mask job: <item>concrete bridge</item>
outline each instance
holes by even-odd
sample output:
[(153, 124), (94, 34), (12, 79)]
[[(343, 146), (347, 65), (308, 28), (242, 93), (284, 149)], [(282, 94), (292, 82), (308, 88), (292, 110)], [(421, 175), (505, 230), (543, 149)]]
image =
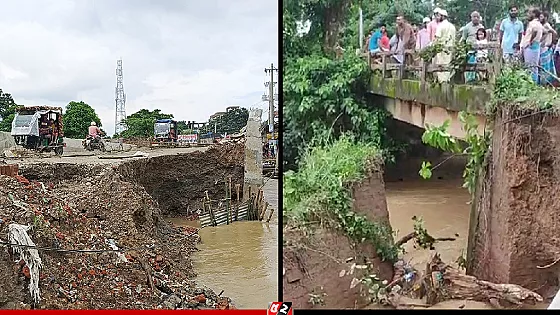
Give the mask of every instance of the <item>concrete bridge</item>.
[[(479, 123), (479, 132), (483, 131), (486, 125), (485, 106), (490, 101), (492, 87), (495, 81), (495, 74), (500, 72), (501, 58), (495, 58), (496, 62), (464, 66), (461, 71), (455, 71), (454, 80), (450, 83), (440, 83), (429, 79), (430, 74), (450, 70), (450, 66), (437, 66), (418, 59), (414, 52), (408, 50), (405, 54), (406, 59), (417, 58), (415, 62), (407, 62), (414, 65), (408, 65), (405, 59), (404, 66), (395, 62), (390, 52), (380, 54), (376, 63), (367, 53), (366, 58), (372, 70), (369, 90), (396, 119), (425, 129), (426, 124), (441, 125), (445, 120), (450, 120), (449, 134), (459, 138), (465, 138), (465, 133), (457, 115), (461, 111), (466, 111), (475, 115)], [(483, 75), (484, 80), (467, 84), (459, 82), (463, 79), (465, 69)], [(493, 55), (501, 56), (498, 45), (495, 43), (475, 48), (491, 50)]]

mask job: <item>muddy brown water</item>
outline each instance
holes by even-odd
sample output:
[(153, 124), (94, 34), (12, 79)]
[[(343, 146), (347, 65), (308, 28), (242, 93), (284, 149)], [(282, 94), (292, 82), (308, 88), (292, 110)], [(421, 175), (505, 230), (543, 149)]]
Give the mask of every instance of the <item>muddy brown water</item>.
[[(198, 276), (195, 279), (197, 283), (208, 287), (219, 293), (223, 290), (223, 295), (231, 298), (236, 307), (244, 309), (262, 309), (267, 307), (269, 302), (278, 300), (278, 254), (279, 232), (277, 220), (278, 180), (270, 180), (266, 183), (264, 192), (265, 198), (275, 210), (270, 223), (248, 221), (213, 227), (202, 228), (199, 232), (202, 242), (198, 245), (199, 251), (193, 255), (193, 267)], [(167, 220), (178, 226), (190, 226), (201, 227), (198, 221), (188, 221), (182, 218), (169, 218)]]
[[(424, 226), (433, 237), (456, 237), (455, 241), (440, 242), (435, 244), (435, 250), (414, 249), (412, 241), (405, 245), (406, 252), (404, 258), (408, 261), (418, 270), (424, 270), (426, 263), (435, 252), (439, 253), (443, 261), (457, 268), (457, 258), (466, 253), (470, 210), (471, 206), (469, 203), (470, 197), (467, 190), (462, 187), (462, 179), (447, 179), (441, 180), (434, 179), (430, 180), (414, 180), (398, 182), (386, 182), (386, 195), (391, 226), (398, 231), (397, 239), (413, 231), (413, 216), (423, 217)], [(489, 304), (475, 301), (463, 301), (453, 300), (436, 304), (429, 308), (450, 309), (458, 308), (471, 309), (488, 309), (492, 308)], [(535, 309), (546, 309), (549, 303), (545, 301), (533, 306), (527, 306), (524, 308)], [(377, 308), (377, 306), (371, 306), (367, 308)]]
[[(453, 237), (457, 240), (436, 243), (435, 248), (445, 262), (450, 263), (456, 267), (455, 261), (465, 252), (466, 254), (470, 208), (468, 191), (462, 187), (462, 180), (420, 180), (386, 183), (386, 194), (391, 226), (398, 231), (397, 239), (413, 231), (413, 216), (421, 217), (424, 221), (424, 226), (433, 237)], [(404, 258), (421, 271), (425, 268), (425, 264), (431, 257), (434, 251), (413, 248), (413, 242), (409, 242), (405, 246), (406, 253)]]

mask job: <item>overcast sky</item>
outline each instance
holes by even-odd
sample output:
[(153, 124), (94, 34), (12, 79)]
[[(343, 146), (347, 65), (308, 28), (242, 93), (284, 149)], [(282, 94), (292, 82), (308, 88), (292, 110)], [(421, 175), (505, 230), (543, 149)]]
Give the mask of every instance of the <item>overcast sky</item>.
[(263, 84), (266, 77), (263, 69), (278, 62), (278, 2), (263, 0), (204, 0), (19, 0), (15, 1), (2, 1), (0, 25), (0, 88), (13, 95), (16, 103), (23, 105), (53, 105), (64, 106), (73, 100), (86, 102), (96, 110), (106, 131), (112, 134), (114, 130), (115, 111), (116, 59), (123, 58), (124, 88), (127, 95), (126, 109), (128, 115), (144, 108), (152, 110), (158, 108), (180, 120), (206, 121), (211, 114), (232, 105), (267, 108), (260, 98), (266, 89)]

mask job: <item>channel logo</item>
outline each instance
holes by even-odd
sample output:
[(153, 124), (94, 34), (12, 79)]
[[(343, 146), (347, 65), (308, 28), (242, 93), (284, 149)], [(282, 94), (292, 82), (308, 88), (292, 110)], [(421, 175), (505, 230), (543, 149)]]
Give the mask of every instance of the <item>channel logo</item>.
[(270, 302), (267, 311), (267, 315), (293, 315), (292, 308), (292, 302)]

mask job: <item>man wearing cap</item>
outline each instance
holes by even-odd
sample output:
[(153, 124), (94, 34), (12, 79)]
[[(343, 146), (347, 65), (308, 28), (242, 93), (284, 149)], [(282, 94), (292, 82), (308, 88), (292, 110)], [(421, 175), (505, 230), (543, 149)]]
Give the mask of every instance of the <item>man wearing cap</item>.
[(430, 41), (433, 42), (435, 38), (435, 34), (437, 29), (438, 23), (439, 25), (438, 15), (441, 9), (439, 8), (435, 8), (433, 12), (434, 13), (432, 19), (432, 21), (427, 24), (427, 28), (430, 36)]
[(425, 17), (422, 24), (420, 29), (417, 34), (416, 45), (416, 50), (419, 51), (423, 49), (431, 43), (429, 32), (427, 28), (427, 24), (431, 21), (429, 17)]
[[(440, 10), (437, 15), (438, 15), (439, 24), (438, 24), (435, 36), (435, 41), (441, 43), (447, 51), (441, 52), (437, 54), (434, 61), (436, 65), (448, 65), (452, 62), (452, 57), (450, 51), (454, 45), (456, 34), (456, 29), (454, 25), (447, 20), (448, 15), (446, 10)], [(447, 71), (445, 72), (438, 72), (437, 75), (439, 82), (449, 82), (451, 77), (451, 72)]]

